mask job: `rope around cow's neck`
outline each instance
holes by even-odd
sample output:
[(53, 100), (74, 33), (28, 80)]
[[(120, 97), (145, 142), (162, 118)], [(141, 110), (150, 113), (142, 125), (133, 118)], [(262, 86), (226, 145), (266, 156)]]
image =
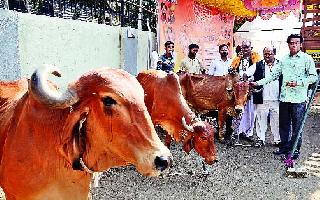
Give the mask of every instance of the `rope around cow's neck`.
[[(86, 137), (85, 133), (86, 131), (86, 122), (88, 114), (88, 112), (84, 112), (86, 113), (83, 113), (81, 117), (80, 116), (81, 119), (79, 123), (79, 127), (78, 130), (79, 134), (79, 138), (84, 137), (82, 136)], [(85, 171), (90, 174), (92, 174), (95, 172), (93, 171), (87, 167), (88, 166), (84, 163), (83, 159), (84, 149), (80, 149), (79, 162), (81, 166), (81, 168)], [(69, 108), (72, 109), (72, 107)]]
[(84, 170), (85, 171), (90, 174), (93, 174), (95, 172), (91, 170), (86, 166), (86, 165), (83, 160), (81, 156), (79, 159), (79, 161), (81, 165), (81, 166)]

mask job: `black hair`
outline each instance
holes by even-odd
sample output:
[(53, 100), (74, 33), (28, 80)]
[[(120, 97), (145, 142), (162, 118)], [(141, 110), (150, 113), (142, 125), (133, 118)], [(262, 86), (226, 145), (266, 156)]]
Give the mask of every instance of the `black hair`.
[(228, 49), (230, 47), (226, 44), (222, 44), (220, 45), (219, 46), (219, 52), (225, 45)]
[(193, 49), (194, 48), (198, 48), (200, 47), (196, 44), (190, 44), (189, 46), (189, 50)]
[(304, 42), (303, 41), (303, 37), (299, 34), (293, 34), (289, 35), (287, 39), (287, 43), (290, 43), (291, 39), (294, 38), (299, 38), (300, 39), (300, 43)]
[(175, 44), (171, 41), (166, 41), (168, 42), (165, 42), (164, 46), (166, 47), (172, 44), (174, 45)]

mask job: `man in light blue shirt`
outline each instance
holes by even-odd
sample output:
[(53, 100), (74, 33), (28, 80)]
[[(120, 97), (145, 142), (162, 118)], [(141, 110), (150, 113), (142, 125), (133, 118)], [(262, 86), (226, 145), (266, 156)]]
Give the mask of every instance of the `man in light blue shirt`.
[(175, 59), (173, 54), (174, 50), (174, 43), (172, 41), (168, 41), (164, 44), (165, 48), (165, 53), (159, 57), (159, 59), (157, 65), (157, 70), (162, 70), (168, 73), (171, 71), (174, 71), (175, 63)]
[[(299, 130), (303, 122), (303, 116), (306, 110), (306, 102), (308, 98), (307, 93), (309, 84), (315, 83), (318, 78), (314, 62), (311, 56), (301, 51), (301, 48), (303, 40), (302, 36), (295, 34), (291, 34), (287, 39), (288, 46), (291, 54), (285, 56), (277, 65), (276, 64), (270, 75), (256, 82), (250, 83), (254, 86), (264, 85), (274, 80), (278, 79), (282, 73), (283, 78), (280, 95), (279, 118), (279, 132), (281, 140), (281, 143), (278, 151), (273, 153), (277, 155), (287, 155), (291, 152), (298, 135)], [(295, 152), (293, 152), (292, 158), (296, 159), (299, 157), (302, 140), (303, 139), (299, 138), (297, 148)], [(290, 137), (290, 132), (292, 133), (291, 138)]]

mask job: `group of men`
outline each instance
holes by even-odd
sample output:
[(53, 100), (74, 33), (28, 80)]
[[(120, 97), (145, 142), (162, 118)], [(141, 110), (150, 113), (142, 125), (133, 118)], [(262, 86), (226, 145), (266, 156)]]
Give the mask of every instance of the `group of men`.
[[(306, 109), (307, 94), (309, 85), (316, 82), (318, 77), (314, 62), (312, 57), (302, 51), (303, 38), (297, 34), (292, 34), (287, 38), (287, 42), (289, 49), (289, 53), (283, 59), (279, 60), (275, 58), (276, 50), (273, 46), (266, 46), (263, 50), (263, 60), (256, 52), (252, 52), (251, 41), (244, 41), (241, 46), (237, 48), (237, 56), (233, 59), (228, 57), (230, 47), (226, 44), (220, 44), (219, 49), (220, 57), (213, 60), (208, 69), (204, 67), (196, 56), (199, 49), (198, 44), (190, 44), (188, 56), (182, 62), (179, 69), (184, 72), (201, 74), (205, 73), (215, 76), (223, 76), (232, 71), (237, 71), (243, 80), (249, 80), (250, 85), (254, 87), (259, 92), (253, 93), (253, 98), (248, 100), (238, 126), (234, 132), (242, 138), (253, 141), (253, 128), (256, 127), (257, 139), (254, 145), (260, 147), (265, 145), (266, 135), (269, 120), (273, 136), (274, 144), (280, 148), (274, 154), (287, 156), (292, 153), (292, 158), (295, 159), (299, 158), (302, 139), (298, 135)], [(174, 44), (171, 40), (165, 43), (165, 53), (159, 59), (157, 69), (167, 71), (165, 72), (173, 71), (175, 63), (174, 60)], [(230, 135), (233, 131), (232, 126), (233, 117), (228, 117), (226, 121), (226, 136)], [(296, 149), (292, 149), (296, 140), (299, 140)]]

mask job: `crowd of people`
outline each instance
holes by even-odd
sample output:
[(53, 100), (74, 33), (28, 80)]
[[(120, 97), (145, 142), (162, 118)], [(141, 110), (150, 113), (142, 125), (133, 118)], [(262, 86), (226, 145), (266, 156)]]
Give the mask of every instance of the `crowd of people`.
[[(263, 58), (260, 57), (258, 53), (252, 51), (251, 41), (243, 41), (241, 45), (236, 48), (236, 55), (233, 59), (229, 57), (230, 47), (226, 44), (220, 44), (219, 49), (220, 57), (213, 60), (208, 68), (204, 67), (197, 55), (200, 46), (196, 44), (190, 44), (188, 54), (179, 67), (179, 71), (200, 74), (208, 74), (214, 76), (225, 76), (231, 71), (238, 72), (242, 80), (248, 80), (250, 85), (255, 88), (257, 92), (253, 93), (251, 97), (247, 102), (243, 113), (238, 121), (238, 125), (236, 128), (234, 121), (237, 120), (229, 116), (226, 121), (226, 136), (236, 135), (240, 138), (252, 142), (254, 146), (261, 147), (265, 145), (266, 141), (266, 134), (269, 123), (273, 138), (273, 144), (280, 148), (273, 153), (276, 155), (292, 156), (293, 159), (297, 159), (300, 154), (300, 149), (303, 137), (299, 137), (299, 130), (303, 122), (303, 117), (306, 111), (306, 102), (308, 99), (308, 86), (317, 81), (318, 77), (314, 62), (312, 57), (302, 51), (302, 47), (303, 39), (301, 35), (295, 34), (290, 34), (287, 39), (289, 53), (280, 60), (276, 59), (276, 49), (272, 46), (266, 46), (263, 50)], [(157, 64), (157, 69), (168, 72), (173, 71), (175, 67), (174, 48), (174, 43), (168, 40), (165, 44), (165, 53), (161, 55)], [(253, 140), (253, 130), (255, 126), (257, 140)], [(294, 149), (294, 144), (297, 139), (298, 145)], [(227, 85), (226, 87), (232, 87)]]

